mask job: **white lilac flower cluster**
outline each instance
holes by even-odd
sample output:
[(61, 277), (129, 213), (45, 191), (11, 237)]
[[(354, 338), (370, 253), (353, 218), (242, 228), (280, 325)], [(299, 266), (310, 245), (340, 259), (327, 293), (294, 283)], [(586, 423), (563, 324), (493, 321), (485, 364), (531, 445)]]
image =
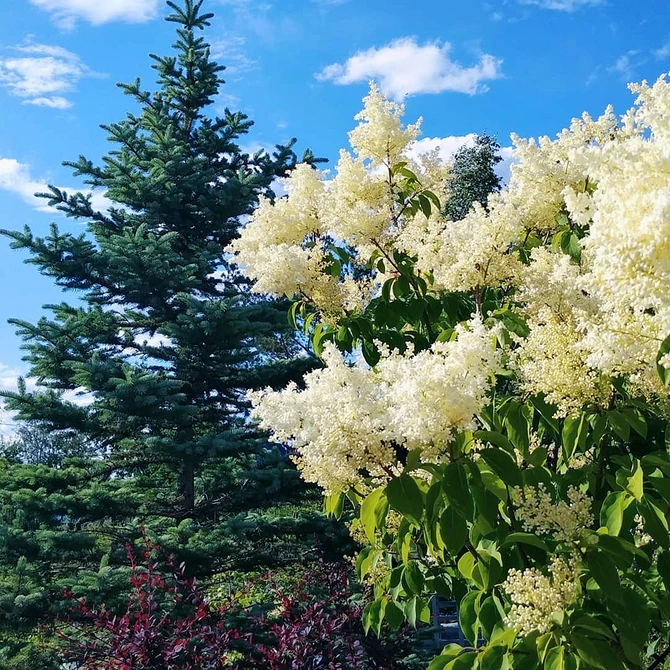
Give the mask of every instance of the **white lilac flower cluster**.
[[(656, 373), (656, 355), (670, 324), (670, 85), (663, 76), (653, 85), (631, 86), (638, 97), (633, 108), (618, 120), (610, 108), (597, 120), (585, 115), (553, 139), (525, 140), (514, 137), (515, 155), (509, 188), (491, 198), (487, 210), (476, 205), (463, 221), (447, 221), (436, 206), (429, 212), (407, 208), (399, 196), (403, 174), (391, 168), (403, 161), (435, 194), (443, 191), (450, 165), (434, 153), (413, 160), (420, 125), (402, 126), (402, 106), (387, 101), (373, 85), (350, 137), (352, 152), (342, 152), (333, 176), (300, 165), (286, 181), (287, 198), (262, 202), (239, 238), (229, 248), (258, 291), (309, 300), (327, 321), (365, 308), (387, 276), (378, 271), (330, 273), (332, 241), (354, 250), (353, 264), (365, 265), (373, 252), (402, 251), (416, 257), (416, 270), (429, 280), (430, 291), (481, 291), (484, 287), (504, 288), (529, 325), (529, 336), (515, 338), (504, 360), (514, 369), (523, 392), (544, 394), (563, 417), (587, 406), (608, 407), (612, 393), (611, 378), (626, 376), (633, 391), (669, 398)], [(474, 321), (457, 339), (458, 358), (440, 344), (415, 356), (386, 355), (374, 371), (360, 362), (351, 365), (331, 348), (325, 353), (326, 368), (307, 377), (305, 392), (292, 387), (280, 394), (264, 393), (254, 396), (256, 415), (277, 440), (294, 442), (305, 477), (332, 492), (357, 482), (363, 473), (383, 478), (394, 472), (398, 445), (436, 457), (457, 430), (470, 426), (486, 399), (493, 359), (483, 325)], [(574, 232), (571, 256), (549, 245), (554, 233)], [(472, 355), (463, 353), (469, 332), (477, 333), (478, 345)], [(518, 253), (524, 243), (535, 247), (527, 258)]]
[(514, 488), (513, 494), (516, 505), (516, 513), (523, 526), (524, 531), (547, 535), (557, 540), (565, 542), (573, 542), (579, 535), (580, 531), (591, 526), (594, 520), (591, 510), (591, 497), (574, 487), (570, 487), (567, 492), (567, 501), (560, 500), (555, 502), (543, 483), (535, 487)]
[(508, 626), (517, 630), (520, 635), (527, 635), (534, 631), (545, 634), (552, 626), (554, 616), (577, 600), (580, 589), (575, 559), (568, 560), (555, 556), (550, 562), (547, 575), (535, 568), (528, 568), (522, 571), (512, 568), (502, 586), (512, 603), (507, 619)]
[(458, 327), (456, 340), (438, 343), (415, 355), (386, 351), (374, 371), (361, 361), (351, 366), (333, 345), (328, 344), (324, 351), (325, 368), (306, 374), (304, 391), (293, 385), (280, 392), (267, 390), (250, 394), (256, 416), (262, 427), (271, 431), (273, 440), (292, 444), (299, 453), (297, 461), (305, 480), (317, 483), (328, 492), (340, 491), (359, 484), (366, 476), (383, 481), (398, 473), (398, 448), (420, 451), (425, 459), (439, 460), (456, 432), (473, 427), (475, 416), (485, 403), (493, 372), (498, 364), (498, 356), (489, 333), (478, 318)]

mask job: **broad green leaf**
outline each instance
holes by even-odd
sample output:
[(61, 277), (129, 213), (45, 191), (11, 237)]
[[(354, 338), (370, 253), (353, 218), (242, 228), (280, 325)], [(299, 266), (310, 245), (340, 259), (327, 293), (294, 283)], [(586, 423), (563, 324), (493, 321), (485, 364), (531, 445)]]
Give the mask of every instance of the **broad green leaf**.
[(631, 498), (626, 492), (620, 491), (610, 492), (606, 497), (601, 508), (600, 515), (600, 523), (607, 528), (610, 535), (617, 536), (621, 531), (623, 520), (623, 515), (625, 510), (631, 502)]
[(563, 449), (564, 458), (568, 461), (572, 457), (577, 449), (583, 449), (587, 440), (589, 426), (586, 414), (583, 412), (576, 416), (568, 416), (564, 422), (561, 436)]
[(376, 509), (382, 502), (386, 500), (385, 491), (382, 487), (371, 492), (365, 499), (361, 505), (360, 512), (360, 519), (368, 539), (373, 544), (375, 540), (375, 530), (377, 527), (377, 522)]
[(482, 593), (478, 591), (469, 591), (462, 599), (459, 605), (459, 624), (464, 636), (470, 641), (473, 646), (477, 645), (479, 626), (478, 616), (481, 597)]
[(503, 543), (504, 545), (520, 543), (531, 545), (539, 548), (546, 552), (550, 551), (545, 542), (536, 535), (524, 532), (513, 532), (506, 537)]
[(439, 530), (441, 538), (448, 552), (452, 554), (457, 554), (461, 551), (468, 536), (468, 529), (467, 524), (463, 516), (456, 511), (453, 505), (449, 505), (442, 513), (439, 520)]
[(544, 659), (543, 670), (576, 670), (578, 664), (576, 659), (566, 646), (561, 645), (550, 648)]
[(452, 643), (444, 647), (440, 655), (435, 658), (429, 665), (427, 670), (443, 670), (447, 664), (460, 655), (463, 651), (463, 649), (460, 645)]
[(645, 531), (662, 547), (666, 548), (670, 548), (670, 538), (668, 532), (668, 523), (664, 514), (660, 508), (658, 508), (648, 497), (638, 504), (638, 509), (643, 518)]
[(630, 426), (625, 417), (622, 413), (616, 410), (612, 410), (607, 413), (607, 419), (608, 423), (616, 435), (620, 437), (623, 441), (628, 442), (630, 438)]
[(335, 517), (336, 519), (340, 518), (343, 511), (345, 496), (341, 491), (340, 493), (325, 496), (324, 502), (325, 504), (325, 511), (326, 515)]
[(474, 433), (474, 437), (479, 440), (501, 448), (510, 454), (514, 454), (514, 448), (507, 437), (501, 433), (494, 431), (485, 431), (481, 430)]
[(662, 343), (658, 351), (656, 359), (657, 369), (658, 374), (663, 384), (666, 386), (670, 385), (670, 368), (667, 368), (660, 363), (661, 359), (670, 352), (670, 336), (668, 336)]
[(603, 636), (603, 637), (615, 639), (615, 636), (611, 629), (604, 623), (594, 616), (586, 614), (582, 614), (571, 621), (572, 628), (581, 628)]
[(635, 589), (624, 586), (622, 590), (622, 600), (606, 610), (610, 617), (621, 633), (630, 639), (635, 646), (643, 647), (646, 643), (651, 623), (651, 617), (649, 607), (645, 598)]
[(639, 502), (642, 500), (643, 494), (643, 471), (639, 460), (636, 460), (631, 473), (629, 477), (626, 478), (625, 485), (625, 490), (629, 493)]
[(506, 647), (499, 645), (491, 646), (479, 657), (479, 670), (509, 670), (510, 666), (507, 656), (508, 656), (508, 651)]
[(499, 449), (493, 448), (488, 448), (480, 451), (481, 456), (490, 467), (502, 480), (508, 486), (522, 486), (522, 480), (521, 471), (511, 456)]
[(465, 553), (458, 561), (457, 566), (460, 573), (467, 579), (471, 579), (473, 571), (475, 564), (475, 560), (474, 556), (470, 553)]
[(405, 589), (409, 595), (421, 595), (424, 587), (425, 581), (424, 577), (419, 565), (416, 561), (409, 561), (404, 569), (402, 578)]
[(605, 597), (620, 601), (623, 596), (619, 575), (616, 566), (610, 557), (601, 551), (597, 550), (589, 553), (588, 558), (588, 566), (592, 576), (601, 588)]
[(600, 670), (624, 670), (624, 666), (621, 660), (608, 642), (590, 638), (579, 633), (573, 632), (570, 637), (570, 639), (580, 658), (589, 665)]
[(379, 634), (383, 618), (382, 608), (384, 607), (385, 603), (383, 599), (378, 599), (365, 606), (362, 616), (364, 630), (367, 635), (370, 629)]
[(466, 470), (460, 463), (451, 463), (446, 466), (442, 481), (443, 491), (447, 497), (451, 506), (467, 520), (471, 520), (474, 514), (474, 503), (468, 482)]
[(400, 627), (405, 619), (403, 610), (395, 601), (389, 601), (386, 606), (384, 614), (384, 618), (392, 629), (396, 629)]
[(409, 520), (412, 524), (419, 525), (422, 516), (424, 505), (424, 496), (413, 477), (407, 474), (403, 474), (389, 482), (386, 487), (386, 495), (390, 506)]

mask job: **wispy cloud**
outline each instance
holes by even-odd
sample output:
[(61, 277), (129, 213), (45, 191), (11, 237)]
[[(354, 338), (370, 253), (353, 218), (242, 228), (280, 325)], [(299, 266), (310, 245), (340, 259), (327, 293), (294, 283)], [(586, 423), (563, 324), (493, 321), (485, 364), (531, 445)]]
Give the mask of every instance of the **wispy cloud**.
[[(469, 133), (465, 135), (438, 137), (428, 137), (422, 138), (411, 145), (411, 149), (408, 153), (409, 157), (417, 159), (420, 155), (437, 151), (440, 158), (445, 161), (450, 161), (458, 150), (463, 147), (470, 147), (474, 146), (477, 135), (474, 133)], [(497, 164), (495, 170), (500, 177), (503, 183), (508, 184), (510, 176), (510, 166), (513, 160), (513, 146), (501, 147), (500, 154), (502, 161)]]
[(74, 28), (78, 21), (84, 21), (96, 25), (100, 25), (111, 22), (139, 23), (148, 21), (157, 17), (163, 0), (29, 0), (33, 5), (50, 13), (55, 23), (63, 29), (68, 30)]
[(634, 50), (630, 50), (620, 56), (619, 56), (613, 65), (607, 69), (610, 72), (619, 75), (623, 80), (630, 81), (633, 77), (635, 68), (644, 62), (644, 60), (635, 62), (634, 57), (638, 55), (640, 51)]
[(89, 76), (97, 76), (80, 59), (77, 55), (59, 46), (31, 43), (27, 43), (11, 48), (15, 55), (0, 58), (0, 83), (13, 95), (22, 99), (24, 104), (43, 106), (59, 109), (71, 108), (72, 103), (64, 94), (73, 92), (82, 78)]
[(659, 48), (653, 52), (654, 57), (658, 60), (667, 60), (670, 56), (670, 42), (667, 42)]
[(246, 48), (246, 40), (243, 36), (233, 33), (229, 33), (219, 38), (212, 41), (210, 45), (212, 57), (226, 67), (225, 74), (232, 75), (239, 75), (255, 68), (258, 62), (249, 57)]
[[(53, 214), (55, 210), (48, 206), (46, 199), (36, 197), (35, 193), (48, 192), (48, 184), (47, 180), (36, 179), (31, 175), (30, 166), (13, 158), (0, 158), (0, 190), (4, 190), (17, 196), (36, 210)], [(92, 195), (92, 207), (100, 212), (106, 210), (111, 204), (102, 191), (94, 191)], [(72, 193), (81, 189), (62, 187), (62, 190)]]
[(569, 12), (573, 12), (583, 8), (596, 6), (604, 4), (605, 0), (519, 0), (520, 4), (537, 6), (544, 9)]
[(483, 54), (475, 65), (465, 67), (450, 58), (451, 44), (435, 42), (419, 45), (414, 37), (399, 38), (385, 46), (358, 52), (343, 64), (337, 63), (329, 65), (316, 75), (318, 80), (343, 85), (375, 79), (386, 94), (398, 100), (413, 94), (439, 93), (447, 91), (464, 93), (472, 95), (486, 91), (487, 87), (483, 82), (496, 79), (501, 76), (501, 60), (489, 54)]

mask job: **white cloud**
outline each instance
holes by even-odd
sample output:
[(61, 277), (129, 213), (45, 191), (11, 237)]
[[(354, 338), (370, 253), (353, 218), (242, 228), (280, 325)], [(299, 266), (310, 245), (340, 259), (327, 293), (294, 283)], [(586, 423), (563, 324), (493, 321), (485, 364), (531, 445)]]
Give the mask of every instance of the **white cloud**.
[[(415, 142), (408, 153), (410, 157), (415, 158), (423, 154), (438, 150), (438, 154), (443, 161), (450, 161), (460, 148), (465, 146), (469, 147), (474, 146), (475, 140), (477, 136), (474, 132), (469, 134), (460, 136), (432, 137), (425, 137)], [(496, 165), (495, 170), (498, 175), (504, 184), (508, 184), (510, 176), (510, 166), (513, 160), (513, 147), (508, 146), (500, 148), (500, 153), (502, 161)]]
[[(17, 195), (36, 210), (53, 214), (56, 210), (48, 206), (46, 199), (34, 197), (36, 192), (48, 192), (48, 184), (46, 180), (37, 180), (31, 175), (29, 166), (12, 158), (0, 158), (0, 190), (4, 190)], [(92, 207), (99, 211), (105, 211), (112, 203), (107, 199), (102, 191), (92, 191)], [(73, 193), (80, 189), (65, 187), (58, 187), (69, 193)]]
[(61, 47), (42, 44), (29, 43), (12, 48), (18, 55), (0, 58), (0, 82), (12, 95), (23, 99), (23, 103), (60, 109), (65, 109), (73, 105), (63, 94), (73, 92), (81, 78), (95, 75), (82, 62), (77, 55)]
[(250, 71), (256, 66), (257, 62), (249, 57), (245, 50), (246, 40), (243, 36), (233, 33), (228, 33), (222, 37), (211, 42), (210, 49), (212, 58), (226, 67), (224, 78), (228, 75), (238, 75)]
[[(0, 390), (17, 392), (18, 388), (18, 379), (23, 376), (25, 383), (27, 392), (34, 392), (39, 390), (36, 377), (25, 377), (25, 370), (23, 370), (0, 363)], [(14, 414), (6, 409), (2, 400), (0, 400), (0, 437), (10, 437), (16, 433), (16, 425), (14, 419)], [(94, 400), (94, 395), (82, 388), (75, 389), (66, 391), (63, 395), (64, 400), (80, 406), (89, 406)]]
[(386, 94), (398, 101), (411, 94), (438, 93), (449, 91), (473, 94), (484, 92), (487, 88), (482, 82), (499, 78), (502, 60), (487, 54), (481, 55), (478, 63), (469, 67), (464, 67), (450, 58), (451, 44), (436, 42), (419, 45), (414, 37), (399, 38), (385, 46), (358, 52), (343, 64), (336, 63), (328, 66), (316, 75), (317, 79), (343, 85), (375, 79)]
[(514, 161), (514, 148), (511, 146), (501, 147), (500, 154), (502, 161), (495, 167), (496, 174), (500, 177), (503, 184), (508, 186), (511, 175), (511, 166)]
[(0, 189), (14, 193), (36, 209), (43, 211), (49, 210), (44, 200), (35, 197), (35, 192), (44, 192), (48, 190), (46, 182), (34, 180), (30, 175), (29, 166), (11, 158), (0, 158)]
[(572, 12), (585, 7), (603, 5), (605, 0), (518, 0), (521, 4), (538, 6), (544, 9)]
[(163, 0), (29, 0), (33, 5), (50, 13), (55, 23), (60, 27), (67, 30), (74, 28), (77, 22), (81, 20), (97, 25), (118, 21), (129, 23), (139, 23), (149, 21), (157, 16)]
[(425, 137), (418, 140), (411, 145), (411, 149), (407, 152), (410, 158), (416, 158), (420, 155), (438, 150), (438, 154), (443, 161), (450, 161), (454, 154), (463, 146), (473, 146), (476, 137), (476, 133), (471, 133), (461, 136), (431, 137)]
[(654, 51), (654, 57), (658, 60), (665, 60), (670, 57), (670, 41)]
[(620, 75), (624, 80), (629, 81), (633, 79), (635, 67), (641, 63), (633, 63), (633, 57), (640, 53), (636, 50), (631, 50), (626, 53), (621, 55), (608, 70), (613, 73)]

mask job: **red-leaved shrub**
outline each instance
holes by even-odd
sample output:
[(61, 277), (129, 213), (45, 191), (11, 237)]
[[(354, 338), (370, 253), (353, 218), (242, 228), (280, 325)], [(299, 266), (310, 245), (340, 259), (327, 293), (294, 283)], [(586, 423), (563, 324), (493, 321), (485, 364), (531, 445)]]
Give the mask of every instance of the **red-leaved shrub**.
[(124, 613), (116, 614), (106, 609), (89, 606), (85, 600), (73, 598), (69, 619), (57, 621), (56, 632), (61, 644), (59, 655), (67, 667), (78, 670), (239, 670), (366, 670), (402, 668), (400, 650), (407, 647), (407, 634), (397, 634), (392, 640), (365, 635), (361, 622), (363, 604), (351, 588), (349, 570), (341, 564), (316, 563), (282, 584), (271, 575), (261, 578), (269, 598), (261, 614), (240, 604), (245, 591), (215, 606), (206, 598), (193, 579), (187, 577), (184, 564), (177, 566), (168, 558), (166, 571), (160, 568), (158, 547), (146, 540), (140, 563), (131, 549), (127, 548), (131, 569), (131, 590)]

